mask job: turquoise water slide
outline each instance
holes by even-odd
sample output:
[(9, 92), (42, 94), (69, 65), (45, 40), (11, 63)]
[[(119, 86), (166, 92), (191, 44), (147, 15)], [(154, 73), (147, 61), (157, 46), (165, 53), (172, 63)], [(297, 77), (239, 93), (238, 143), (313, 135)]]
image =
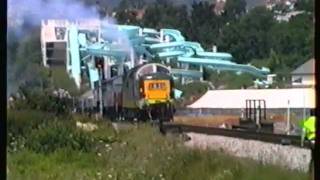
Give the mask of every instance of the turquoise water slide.
[[(130, 56), (135, 58), (143, 57), (147, 60), (151, 60), (157, 56), (161, 59), (175, 63), (181, 68), (171, 69), (172, 76), (182, 77), (201, 78), (203, 67), (211, 68), (211, 69), (250, 73), (258, 77), (264, 77), (269, 73), (269, 69), (265, 68), (259, 69), (250, 65), (238, 64), (233, 62), (234, 58), (231, 54), (223, 52), (211, 52), (205, 51), (201, 45), (197, 42), (186, 41), (179, 30), (171, 29), (162, 29), (159, 31), (149, 28), (141, 28), (137, 26), (123, 25), (103, 25), (101, 28), (101, 35), (99, 42), (92, 42), (87, 39), (86, 30), (78, 31), (77, 26), (71, 26), (68, 31), (68, 44), (70, 57), (67, 64), (67, 70), (74, 79), (79, 88), (81, 82), (80, 75), (83, 70), (87, 71), (90, 77), (91, 87), (94, 88), (93, 83), (99, 80), (99, 75), (93, 61), (95, 56), (102, 57), (110, 57), (116, 65), (122, 63)], [(188, 70), (189, 65), (199, 66), (201, 70)], [(129, 49), (133, 49), (134, 53), (130, 55)]]
[(269, 72), (269, 70), (264, 68), (263, 69), (259, 69), (253, 66), (249, 65), (237, 64), (233, 62), (229, 61), (222, 61), (218, 59), (210, 59), (198, 58), (182, 57), (178, 57), (178, 62), (181, 62), (185, 63), (190, 64), (202, 65), (212, 69), (218, 70), (235, 71), (245, 72), (256, 75), (257, 76), (262, 77), (266, 76)]

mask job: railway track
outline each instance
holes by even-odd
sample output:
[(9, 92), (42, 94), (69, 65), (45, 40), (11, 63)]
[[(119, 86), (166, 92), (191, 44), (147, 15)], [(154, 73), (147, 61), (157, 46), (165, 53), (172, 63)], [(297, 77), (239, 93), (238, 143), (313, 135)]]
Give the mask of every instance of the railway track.
[[(276, 134), (264, 132), (260, 132), (244, 130), (232, 129), (228, 129), (209, 127), (194, 126), (190, 125), (178, 124), (166, 123), (162, 125), (162, 131), (165, 133), (184, 133), (191, 132), (204, 134), (211, 135), (217, 135), (229, 137), (245, 139), (250, 140), (256, 140), (271, 143), (285, 145), (290, 145), (298, 147), (301, 147), (301, 136), (291, 135)], [(308, 142), (305, 142), (303, 148), (312, 148), (312, 144)]]

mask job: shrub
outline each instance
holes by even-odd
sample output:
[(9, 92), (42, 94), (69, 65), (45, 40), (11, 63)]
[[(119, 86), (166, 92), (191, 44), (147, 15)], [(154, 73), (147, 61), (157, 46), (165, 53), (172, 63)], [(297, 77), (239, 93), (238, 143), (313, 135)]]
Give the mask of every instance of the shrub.
[(25, 147), (25, 143), (28, 136), (31, 132), (32, 130), (37, 128), (40, 124), (51, 119), (52, 119), (52, 115), (45, 113), (37, 111), (31, 110), (19, 110), (21, 111), (13, 110), (9, 110), (7, 114), (7, 128), (8, 132), (7, 141), (7, 145), (8, 151), (17, 151)]
[[(112, 143), (117, 140), (110, 128), (110, 131), (106, 132), (105, 130), (98, 129), (97, 131), (92, 133), (83, 131), (75, 126), (75, 121), (80, 119), (87, 122), (91, 121), (83, 117), (77, 116), (75, 118), (63, 117), (56, 117), (54, 113), (49, 113), (33, 110), (23, 110), (25, 111), (10, 110), (8, 113), (8, 117), (7, 121), (8, 127), (7, 146), (9, 152), (15, 152), (26, 148), (38, 153), (50, 153), (60, 149), (67, 149), (84, 152), (95, 151), (98, 144), (105, 143)], [(100, 127), (109, 126), (109, 124), (102, 125), (102, 121)]]
[(47, 153), (53, 152), (61, 148), (69, 148), (73, 150), (77, 150), (87, 152), (91, 150), (94, 140), (90, 135), (77, 129), (69, 123), (65, 122), (62, 122), (58, 120), (53, 120), (53, 121), (45, 125), (40, 126), (40, 128), (33, 130), (28, 138), (26, 143), (26, 147), (36, 152)]
[(51, 114), (33, 110), (9, 110), (7, 114), (7, 127), (8, 133), (13, 135), (16, 136), (26, 136), (41, 123), (53, 119), (53, 115)]

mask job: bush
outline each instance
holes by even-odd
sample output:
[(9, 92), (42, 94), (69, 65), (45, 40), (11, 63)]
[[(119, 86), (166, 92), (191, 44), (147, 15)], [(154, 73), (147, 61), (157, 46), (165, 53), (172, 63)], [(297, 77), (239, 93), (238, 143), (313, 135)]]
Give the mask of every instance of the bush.
[(88, 134), (79, 130), (74, 126), (67, 122), (62, 122), (58, 120), (53, 120), (53, 121), (46, 124), (47, 125), (42, 124), (39, 128), (32, 131), (26, 142), (26, 147), (36, 152), (46, 153), (50, 153), (55, 151), (61, 148), (69, 148), (73, 150), (83, 151), (86, 152), (90, 151), (93, 145), (94, 141)]
[(53, 119), (53, 115), (51, 114), (33, 110), (10, 110), (8, 111), (7, 112), (7, 128), (9, 136), (10, 134), (14, 136), (27, 136), (34, 129), (43, 122), (48, 121)]
[(52, 119), (53, 116), (48, 113), (38, 112), (40, 111), (28, 110), (23, 110), (19, 111), (13, 110), (9, 110), (7, 114), (7, 128), (8, 132), (7, 141), (7, 145), (8, 151), (17, 151), (23, 148), (24, 148), (26, 140), (31, 131), (35, 129), (42, 123), (51, 119)]
[(176, 107), (183, 107), (194, 102), (195, 101), (199, 98), (206, 93), (209, 88), (209, 84), (198, 81), (195, 81), (188, 84), (183, 85), (177, 82), (176, 81), (175, 87), (180, 90), (183, 91), (182, 98), (184, 99), (177, 100), (175, 103)]
[(68, 149), (76, 151), (85, 152), (96, 151), (99, 144), (110, 143), (117, 141), (117, 139), (114, 135), (114, 133), (107, 123), (103, 122), (98, 127), (105, 127), (111, 130), (106, 132), (105, 129), (100, 128), (93, 133), (83, 131), (75, 126), (76, 121), (81, 121), (90, 122), (89, 119), (81, 116), (69, 117), (56, 117), (54, 113), (49, 113), (33, 110), (10, 110), (8, 113), (8, 117), (7, 121), (8, 127), (7, 146), (9, 152), (14, 152), (26, 149), (38, 153), (42, 153), (46, 154), (54, 152), (60, 149)]
[(24, 94), (24, 98), (19, 98), (15, 99), (11, 106), (11, 109), (20, 110), (40, 110), (42, 111), (55, 113), (57, 115), (64, 115), (62, 116), (68, 115), (73, 107), (73, 104), (72, 99), (66, 98), (61, 98), (55, 97), (51, 94), (52, 90), (40, 91), (41, 90), (30, 89), (27, 87), (21, 87), (20, 90), (20, 94)]

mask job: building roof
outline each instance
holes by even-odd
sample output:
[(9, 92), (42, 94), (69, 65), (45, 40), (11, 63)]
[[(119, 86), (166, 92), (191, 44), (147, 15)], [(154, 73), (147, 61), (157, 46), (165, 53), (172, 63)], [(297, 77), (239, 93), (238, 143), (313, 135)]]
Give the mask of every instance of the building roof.
[(298, 75), (311, 74), (315, 74), (315, 59), (313, 58), (309, 60), (300, 66), (291, 73), (293, 75)]
[(293, 88), (291, 89), (251, 89), (229, 90), (212, 90), (208, 91), (198, 100), (192, 104), (187, 107), (190, 108), (209, 108), (226, 109), (241, 108), (245, 108), (246, 100), (253, 99), (264, 99), (266, 102), (266, 108), (288, 108), (288, 99), (290, 102), (290, 108), (315, 108), (315, 90), (312, 88)]

